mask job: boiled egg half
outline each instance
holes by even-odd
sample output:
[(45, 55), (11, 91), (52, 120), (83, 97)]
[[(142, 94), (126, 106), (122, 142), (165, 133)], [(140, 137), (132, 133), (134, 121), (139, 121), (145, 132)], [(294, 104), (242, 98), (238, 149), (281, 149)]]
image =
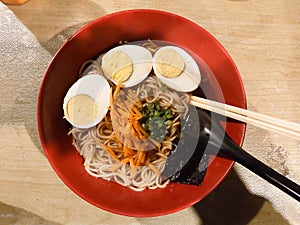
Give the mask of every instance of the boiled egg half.
[(66, 95), (63, 102), (64, 118), (69, 122), (75, 127), (80, 128), (89, 128), (94, 126), (100, 122), (107, 113), (110, 102), (110, 85), (104, 77), (97, 74), (91, 74), (83, 77), (78, 80), (71, 86)]
[(148, 76), (152, 69), (152, 55), (150, 51), (145, 48), (141, 46), (135, 45), (121, 45), (110, 50), (102, 56), (101, 67), (106, 77), (116, 84), (122, 82), (123, 87), (130, 87), (136, 85), (142, 81)]
[(201, 74), (198, 66), (194, 59), (186, 51), (181, 48), (174, 46), (164, 46), (159, 49), (153, 56), (153, 69), (155, 74), (163, 83), (172, 88), (178, 91), (185, 92), (190, 92), (194, 90), (199, 86), (201, 79)]

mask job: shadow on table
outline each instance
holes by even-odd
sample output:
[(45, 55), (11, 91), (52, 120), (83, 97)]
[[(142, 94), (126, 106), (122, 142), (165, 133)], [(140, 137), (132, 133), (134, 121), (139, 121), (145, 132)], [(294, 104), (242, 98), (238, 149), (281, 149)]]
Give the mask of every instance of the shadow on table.
[(39, 216), (24, 209), (5, 204), (1, 202), (0, 203), (0, 224), (3, 225), (9, 225), (16, 224), (14, 225), (20, 224), (41, 225), (39, 224), (48, 225), (59, 225), (59, 223), (49, 221)]
[[(12, 119), (14, 123), (19, 123), (21, 122), (25, 124), (27, 132), (31, 139), (34, 144), (41, 153), (45, 154), (41, 145), (36, 121), (37, 121), (36, 115), (37, 99), (39, 91), (43, 76), (44, 71), (38, 67), (39, 77), (35, 77), (30, 79), (27, 76), (23, 83), (23, 90), (20, 92), (15, 100), (11, 115)], [(66, 28), (60, 32), (44, 43), (40, 43), (45, 50), (50, 54), (50, 57), (53, 57), (57, 51), (66, 40), (77, 30), (89, 22), (88, 20), (87, 22), (74, 25)], [(32, 65), (28, 65), (34, 67), (35, 67), (36, 62), (32, 62)], [(42, 62), (48, 64), (50, 62)], [(32, 77), (37, 75), (33, 74)], [(46, 69), (47, 64), (45, 68)]]
[[(9, 87), (14, 87), (9, 95), (14, 101), (12, 107), (0, 108), (0, 126), (4, 126), (24, 124), (28, 134), (34, 144), (41, 153), (45, 154), (41, 145), (37, 127), (36, 109), (37, 107), (37, 99), (43, 75), (52, 58), (56, 52), (66, 40), (80, 28), (89, 23), (92, 18), (96, 18), (106, 14), (106, 11), (97, 4), (89, 1), (84, 4), (76, 1), (69, 5), (58, 0), (52, 1), (31, 1), (21, 6), (16, 6), (10, 5), (9, 8), (13, 11), (17, 18), (11, 17), (13, 20), (7, 25), (12, 27), (19, 23), (17, 19), (21, 21), (20, 27), (25, 30), (13, 32), (12, 37), (19, 33), (24, 37), (13, 43), (9, 49), (11, 55), (7, 54), (13, 59), (9, 62), (11, 65), (7, 74), (8, 78), (5, 84), (2, 84), (4, 88)], [(49, 20), (58, 22), (52, 29), (60, 31), (48, 40), (44, 41), (47, 36), (42, 33), (43, 29), (48, 29), (43, 25), (48, 23)], [(43, 43), (40, 41), (39, 45), (32, 40), (30, 32), (35, 35), (38, 42), (42, 36)], [(81, 18), (77, 15), (83, 12), (89, 12), (86, 17)], [(39, 21), (32, 22), (32, 18), (39, 18)], [(62, 15), (65, 15), (64, 22), (58, 21), (63, 20)], [(45, 8), (48, 8), (48, 13), (45, 13)], [(20, 65), (22, 65), (22, 70), (20, 74)], [(65, 27), (66, 24), (72, 24), (68, 27)], [(58, 19), (56, 15), (61, 15)], [(15, 88), (19, 83), (19, 87)]]
[(67, 27), (63, 30), (58, 33), (48, 40), (44, 42), (41, 43), (41, 44), (44, 48), (46, 50), (53, 56), (54, 56), (62, 45), (77, 31), (92, 21), (87, 21), (85, 22), (84, 22)]
[(264, 198), (251, 194), (246, 188), (235, 171), (234, 168), (221, 184), (208, 196), (204, 199), (193, 206), (199, 216), (202, 220), (204, 225), (241, 225), (252, 224), (256, 224), (255, 221), (259, 222), (259, 224), (277, 224), (287, 225), (289, 224)]

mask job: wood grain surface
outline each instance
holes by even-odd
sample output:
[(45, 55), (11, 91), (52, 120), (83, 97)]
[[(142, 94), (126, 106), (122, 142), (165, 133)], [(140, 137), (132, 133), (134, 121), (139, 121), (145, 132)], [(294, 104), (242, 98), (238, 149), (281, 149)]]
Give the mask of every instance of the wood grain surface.
[[(40, 145), (36, 124), (36, 104), (39, 87), (44, 71), (52, 57), (64, 41), (78, 29), (93, 20), (107, 14), (121, 10), (139, 8), (144, 8), (165, 10), (185, 17), (197, 23), (215, 36), (231, 55), (239, 70), (244, 84), (249, 109), (260, 113), (295, 122), (300, 123), (300, 7), (298, 0), (212, 0), (208, 1), (200, 0), (181, 1), (177, 0), (162, 0), (147, 1), (129, 0), (125, 1), (117, 0), (108, 1), (102, 0), (31, 0), (20, 6), (8, 6), (14, 15), (32, 34), (41, 49), (37, 54), (42, 59), (34, 64), (37, 74), (27, 74), (25, 64), (15, 59), (26, 53), (26, 49), (12, 53), (11, 65), (0, 65), (0, 218), (0, 224), (121, 224), (125, 225), (180, 224), (232, 224), (236, 225), (251, 224), (263, 225), (274, 224), (300, 224), (300, 204), (244, 168), (237, 164), (224, 182), (209, 196), (192, 207), (170, 215), (153, 218), (134, 218), (115, 215), (97, 208), (81, 199), (62, 183), (49, 164)], [(267, 164), (300, 184), (300, 141), (254, 127), (248, 125), (243, 148)], [(10, 68), (22, 68), (24, 76), (7, 76), (15, 73)]]

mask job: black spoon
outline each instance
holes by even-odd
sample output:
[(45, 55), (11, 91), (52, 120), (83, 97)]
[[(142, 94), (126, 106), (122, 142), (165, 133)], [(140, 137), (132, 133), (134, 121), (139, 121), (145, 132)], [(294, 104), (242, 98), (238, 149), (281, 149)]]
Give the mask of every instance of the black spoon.
[[(226, 117), (213, 113), (198, 109), (197, 108), (200, 128), (198, 130), (199, 135), (198, 145), (193, 148), (189, 145), (187, 148), (186, 144), (191, 142), (194, 137), (190, 137), (188, 141), (181, 146), (179, 144), (177, 147), (182, 148), (175, 151), (168, 157), (165, 168), (162, 174), (163, 177), (168, 178), (180, 173), (184, 168), (184, 166), (178, 164), (190, 164), (189, 160), (196, 155), (201, 155), (199, 148), (206, 148), (209, 155), (216, 155), (233, 160), (244, 166), (264, 179), (277, 187), (297, 200), (300, 201), (300, 186), (294, 182), (272, 169), (257, 159), (252, 156), (236, 144), (225, 132), (219, 121)], [(195, 134), (194, 130), (189, 134)], [(185, 158), (182, 162), (183, 154)]]

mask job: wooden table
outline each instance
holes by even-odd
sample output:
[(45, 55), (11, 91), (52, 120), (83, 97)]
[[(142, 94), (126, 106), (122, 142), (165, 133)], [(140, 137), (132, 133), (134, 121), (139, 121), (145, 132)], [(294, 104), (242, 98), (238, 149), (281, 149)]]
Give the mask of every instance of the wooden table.
[[(1, 55), (14, 56), (10, 59), (4, 59), (5, 64), (0, 61), (0, 206), (0, 224), (135, 224), (258, 224), (300, 224), (300, 212), (299, 203), (239, 165), (235, 165), (233, 170), (221, 185), (209, 196), (192, 207), (170, 215), (154, 218), (130, 218), (112, 214), (101, 210), (84, 201), (66, 187), (51, 168), (40, 146), (36, 123), (36, 108), (37, 94), (44, 70), (59, 47), (72, 33), (90, 21), (109, 13), (125, 9), (144, 8), (166, 10), (183, 16), (197, 23), (215, 36), (228, 51), (234, 60), (241, 74), (245, 87), (249, 110), (300, 123), (300, 6), (297, 0), (250, 1), (244, 0), (197, 0), (183, 1), (175, 0), (131, 1), (79, 0), (31, 0), (22, 6), (9, 6), (10, 11), (5, 11), (6, 15), (13, 16), (12, 11), (21, 22), (33, 35), (38, 46), (27, 46), (24, 37), (20, 35), (23, 45), (21, 50), (9, 48), (9, 43), (4, 43), (0, 38), (0, 50), (7, 51)], [(267, 164), (300, 184), (300, 141), (289, 138), (248, 125), (243, 148)], [(34, 56), (36, 48), (41, 49), (35, 64), (27, 64)], [(26, 52), (27, 48), (34, 53), (23, 61), (19, 61)], [(36, 74), (25, 73), (31, 69), (39, 72)], [(13, 35), (16, 30), (12, 30), (8, 35)], [(17, 40), (12, 39), (12, 47)]]

